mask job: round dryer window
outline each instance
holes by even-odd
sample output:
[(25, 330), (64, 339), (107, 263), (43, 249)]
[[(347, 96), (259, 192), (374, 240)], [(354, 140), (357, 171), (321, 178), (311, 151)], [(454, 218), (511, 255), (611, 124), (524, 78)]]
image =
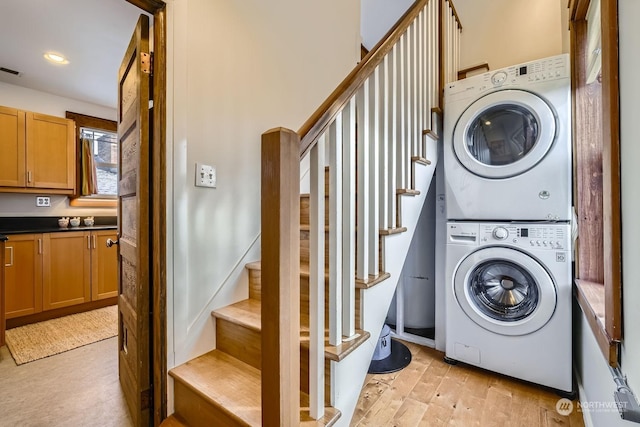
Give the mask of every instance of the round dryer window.
[(460, 163), (471, 172), (482, 177), (493, 179), (505, 178), (518, 175), (530, 169), (542, 160), (554, 143), (556, 131), (555, 115), (548, 104), (539, 97), (529, 92), (518, 90), (503, 90), (491, 93), (477, 100), (467, 108), (458, 121), (453, 134), (453, 148)]
[(517, 250), (501, 247), (487, 247), (473, 253), (463, 260), (456, 271), (454, 281), (454, 290), (457, 301), (467, 316), (480, 326), (492, 332), (507, 335), (525, 335), (538, 330), (550, 320), (555, 310), (556, 302), (556, 292), (553, 280), (546, 270), (533, 258)]

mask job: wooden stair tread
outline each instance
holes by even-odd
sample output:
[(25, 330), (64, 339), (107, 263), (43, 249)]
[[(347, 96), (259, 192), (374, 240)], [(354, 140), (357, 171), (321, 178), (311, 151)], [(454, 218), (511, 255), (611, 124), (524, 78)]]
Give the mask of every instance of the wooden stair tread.
[(398, 227), (396, 228), (384, 229), (380, 229), (379, 231), (380, 235), (387, 236), (385, 235), (390, 235), (402, 233), (407, 231), (407, 227)]
[(419, 156), (414, 156), (410, 159), (414, 162), (425, 165), (430, 165), (431, 163), (431, 161), (426, 158)]
[(408, 195), (413, 196), (421, 194), (419, 190), (411, 189), (398, 189), (397, 192), (398, 195)]
[(260, 332), (261, 328), (261, 302), (262, 301), (250, 298), (212, 311), (212, 315), (217, 318), (220, 318), (243, 326), (249, 329)]
[(187, 424), (174, 414), (173, 414), (161, 422), (160, 427), (188, 427), (188, 424)]
[(245, 265), (245, 268), (250, 269), (260, 269), (261, 263), (259, 260), (258, 261), (250, 262)]
[(376, 285), (389, 278), (391, 274), (385, 272), (375, 277), (371, 276), (367, 279), (364, 280), (360, 279), (356, 279), (356, 288), (361, 289), (368, 289)]
[(337, 409), (332, 407), (325, 407), (325, 412), (323, 417), (319, 420), (315, 420), (311, 418), (308, 408), (301, 408), (300, 417), (300, 426), (308, 427), (321, 426), (325, 426), (329, 427), (334, 425), (341, 416), (341, 412)]
[[(390, 274), (386, 272), (382, 272), (376, 277), (371, 276), (368, 280), (355, 279), (356, 288), (361, 289), (368, 289), (380, 283), (390, 277)], [(304, 263), (300, 265), (300, 277), (308, 278), (310, 274), (309, 269), (309, 265)], [(249, 263), (252, 265), (247, 264), (246, 268), (257, 270), (261, 270), (261, 261)], [(394, 234), (404, 232), (407, 230), (406, 227), (401, 227), (396, 229), (387, 230), (388, 234)], [(325, 273), (325, 278), (329, 278), (328, 273)]]
[[(329, 345), (328, 335), (328, 331), (325, 331), (325, 358), (338, 362), (342, 360), (358, 347), (369, 339), (370, 333), (367, 331), (356, 329), (355, 335), (351, 340), (343, 342), (336, 346)], [(309, 347), (309, 336), (307, 335), (301, 337), (301, 347), (308, 349)]]
[(175, 379), (181, 382), (209, 403), (219, 408), (232, 418), (242, 423), (257, 426), (261, 425), (261, 375), (259, 370), (232, 357), (218, 350), (214, 350), (170, 370), (169, 374)]

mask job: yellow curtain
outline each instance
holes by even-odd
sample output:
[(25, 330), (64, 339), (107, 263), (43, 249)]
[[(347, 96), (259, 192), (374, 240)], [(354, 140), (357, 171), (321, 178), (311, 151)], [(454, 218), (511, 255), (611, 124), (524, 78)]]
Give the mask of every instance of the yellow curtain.
[(97, 180), (95, 162), (91, 147), (91, 140), (87, 138), (82, 138), (82, 145), (81, 168), (81, 195), (88, 195), (97, 194)]

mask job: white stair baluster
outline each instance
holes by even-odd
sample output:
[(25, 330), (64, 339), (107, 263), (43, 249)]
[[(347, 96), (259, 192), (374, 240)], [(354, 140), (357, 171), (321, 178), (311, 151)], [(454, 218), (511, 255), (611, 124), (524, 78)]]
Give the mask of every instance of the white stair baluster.
[(309, 267), (309, 341), (309, 379), (310, 415), (316, 419), (321, 418), (324, 413), (324, 349), (325, 299), (325, 210), (325, 139), (322, 135), (317, 144), (312, 147), (310, 154), (310, 207), (309, 220), (310, 224), (309, 247), (310, 256)]
[(357, 251), (356, 276), (359, 280), (367, 280), (369, 269), (369, 260), (367, 249), (369, 246), (369, 235), (366, 231), (369, 226), (369, 216), (367, 211), (369, 207), (369, 151), (370, 137), (369, 133), (370, 129), (369, 122), (369, 84), (367, 79), (359, 90), (356, 97), (357, 103), (356, 111), (357, 113), (357, 176)]
[(356, 170), (356, 100), (352, 98), (342, 112), (342, 141), (343, 155), (342, 182), (343, 186), (342, 221), (342, 280), (343, 302), (343, 335), (350, 336), (355, 333), (355, 285), (356, 269), (355, 265), (356, 247), (355, 241), (356, 231), (356, 180), (355, 176)]

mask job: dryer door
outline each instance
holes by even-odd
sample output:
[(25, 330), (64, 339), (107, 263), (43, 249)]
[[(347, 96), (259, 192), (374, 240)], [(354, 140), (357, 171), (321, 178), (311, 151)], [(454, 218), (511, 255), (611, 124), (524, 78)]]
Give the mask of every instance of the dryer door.
[(491, 179), (500, 179), (519, 175), (532, 168), (541, 161), (553, 145), (556, 134), (556, 125), (555, 116), (550, 106), (541, 98), (529, 92), (518, 90), (503, 90), (488, 94), (477, 100), (466, 109), (456, 124), (453, 136), (453, 149), (458, 160), (469, 171), (479, 176)]
[(555, 285), (552, 278), (541, 264), (533, 258), (517, 250), (503, 247), (486, 247), (471, 254), (462, 261), (456, 271), (453, 284), (456, 300), (467, 316), (480, 326), (492, 332), (507, 335), (523, 335), (531, 333), (543, 327), (551, 318), (555, 310), (557, 297)]

